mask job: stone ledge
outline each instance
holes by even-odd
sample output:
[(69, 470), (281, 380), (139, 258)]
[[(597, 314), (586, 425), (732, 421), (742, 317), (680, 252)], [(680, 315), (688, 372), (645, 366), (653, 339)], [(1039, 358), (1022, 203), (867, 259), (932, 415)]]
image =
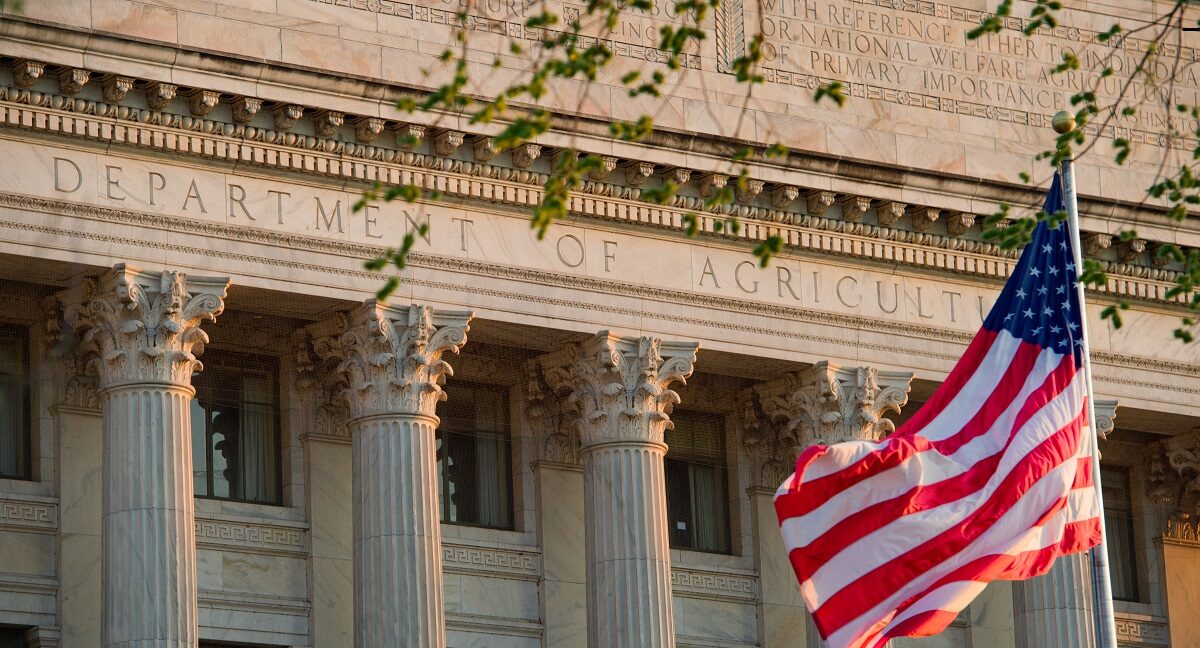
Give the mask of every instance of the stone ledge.
[(443, 571), (451, 573), (459, 573), (522, 580), (537, 581), (541, 575), (540, 553), (534, 551), (457, 543), (443, 540), (442, 544), (443, 560)]
[(752, 603), (758, 600), (758, 578), (753, 573), (720, 571), (673, 565), (671, 573), (672, 593), (677, 596), (744, 603)]
[(202, 548), (253, 553), (293, 556), (307, 556), (309, 543), (307, 526), (291, 526), (284, 522), (273, 520), (257, 520), (218, 518), (197, 515), (195, 522), (197, 548)]
[(24, 497), (19, 499), (8, 496), (0, 498), (0, 529), (41, 533), (56, 533), (58, 526), (58, 501), (34, 499)]
[(1169, 628), (1166, 619), (1140, 615), (1124, 614), (1117, 612), (1116, 619), (1117, 640), (1125, 644), (1140, 646), (1169, 646)]

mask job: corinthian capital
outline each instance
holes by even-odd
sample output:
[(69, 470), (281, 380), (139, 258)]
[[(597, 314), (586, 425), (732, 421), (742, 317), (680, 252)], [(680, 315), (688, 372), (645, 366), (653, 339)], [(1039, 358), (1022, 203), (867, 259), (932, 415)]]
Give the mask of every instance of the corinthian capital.
[(668, 387), (675, 382), (685, 383), (692, 372), (698, 343), (663, 342), (656, 338), (618, 336), (606, 330), (597, 334), (583, 349), (580, 357), (570, 369), (575, 387), (569, 399), (580, 415), (582, 445), (585, 451), (591, 446), (612, 442), (663, 443), (665, 431), (671, 427), (669, 416), (672, 407), (680, 401), (678, 395)]
[(853, 440), (876, 441), (895, 430), (893, 422), (881, 416), (888, 411), (898, 412), (907, 402), (913, 373), (907, 372), (881, 371), (871, 367), (841, 367), (827, 361), (821, 361), (804, 370), (792, 373), (780, 380), (759, 388), (763, 410), (770, 420), (783, 426), (783, 431), (800, 448), (818, 444), (830, 444)]
[(441, 358), (447, 350), (456, 354), (466, 342), (472, 313), (464, 311), (437, 312), (428, 307), (415, 305), (404, 308), (392, 308), (372, 299), (365, 302), (351, 314), (348, 328), (341, 337), (343, 359), (336, 369), (347, 377), (348, 388), (345, 393), (352, 419), (382, 414), (408, 414), (434, 416), (437, 403), (446, 398), (441, 386), (447, 376), (454, 375), (451, 366)]
[(154, 382), (190, 386), (192, 372), (203, 368), (198, 358), (209, 336), (199, 327), (204, 320), (214, 320), (222, 312), (229, 279), (224, 277), (190, 277), (180, 272), (144, 272), (131, 265), (117, 264), (96, 282), (95, 291), (81, 312), (78, 328), (82, 333), (83, 351), (91, 354), (97, 370), (101, 389), (127, 384)]

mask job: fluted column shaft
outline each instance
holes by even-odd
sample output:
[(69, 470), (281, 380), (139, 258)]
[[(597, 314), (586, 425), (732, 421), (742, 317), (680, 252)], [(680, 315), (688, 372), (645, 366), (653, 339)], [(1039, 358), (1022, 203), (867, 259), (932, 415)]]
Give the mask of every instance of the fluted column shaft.
[(417, 646), (437, 648), (445, 645), (445, 629), (438, 484), (435, 432), (439, 421), (434, 417), (415, 415), (380, 415), (352, 421), (353, 448), (355, 619), (355, 646)]
[(1096, 648), (1096, 642), (1091, 591), (1091, 565), (1089, 552), (1082, 552), (1058, 558), (1049, 572), (1042, 576), (1014, 584), (1016, 603), (1015, 617), (1018, 648), (1039, 648), (1043, 646), (1071, 646), (1075, 648)]
[(149, 383), (124, 385), (102, 392), (104, 436), (103, 485), (103, 645), (107, 648), (194, 648), (197, 644), (197, 602), (190, 406), (193, 389), (183, 385)]
[(670, 578), (670, 563), (663, 460), (667, 447), (659, 443), (612, 443), (586, 448), (583, 457), (585, 480), (585, 521), (588, 557), (587, 592), (590, 617), (588, 626), (589, 646), (621, 648), (660, 648), (674, 645), (674, 626)]

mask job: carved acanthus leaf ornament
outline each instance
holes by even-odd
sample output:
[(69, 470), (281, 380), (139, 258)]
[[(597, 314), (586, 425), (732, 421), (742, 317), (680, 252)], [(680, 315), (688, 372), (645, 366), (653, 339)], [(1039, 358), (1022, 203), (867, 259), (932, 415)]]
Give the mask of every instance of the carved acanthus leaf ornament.
[(665, 431), (671, 427), (669, 415), (674, 405), (680, 402), (678, 394), (669, 388), (674, 382), (685, 383), (693, 370), (698, 343), (665, 342), (651, 337), (624, 337), (605, 331), (598, 334), (583, 347), (581, 357), (572, 365), (570, 378), (575, 387), (570, 396), (570, 401), (579, 413), (582, 434), (581, 443), (584, 450), (599, 444), (625, 442), (663, 444)]
[(573, 390), (571, 367), (578, 361), (580, 352), (576, 344), (568, 344), (563, 350), (560, 358), (531, 360), (526, 367), (526, 416), (540, 443), (542, 461), (576, 466), (581, 464), (581, 421), (573, 401), (569, 398)]
[(1200, 427), (1189, 432), (1152, 444), (1147, 461), (1147, 494), (1151, 501), (1160, 506), (1165, 512), (1164, 528), (1180, 528), (1196, 525), (1200, 520)]
[(91, 298), (77, 326), (82, 333), (82, 351), (91, 354), (97, 370), (101, 390), (120, 385), (153, 382), (190, 386), (192, 373), (203, 368), (198, 358), (209, 336), (199, 327), (204, 320), (214, 320), (223, 310), (229, 278), (189, 277), (179, 271), (145, 272), (126, 264), (118, 264), (97, 281), (95, 296)]
[(428, 307), (416, 305), (405, 308), (391, 308), (371, 299), (351, 313), (348, 330), (340, 338), (344, 358), (336, 369), (347, 377), (347, 388), (344, 393), (352, 419), (381, 414), (408, 414), (434, 417), (437, 403), (446, 398), (441, 386), (447, 376), (454, 375), (451, 366), (441, 358), (446, 351), (457, 353), (466, 342), (472, 313), (464, 311), (438, 312)]

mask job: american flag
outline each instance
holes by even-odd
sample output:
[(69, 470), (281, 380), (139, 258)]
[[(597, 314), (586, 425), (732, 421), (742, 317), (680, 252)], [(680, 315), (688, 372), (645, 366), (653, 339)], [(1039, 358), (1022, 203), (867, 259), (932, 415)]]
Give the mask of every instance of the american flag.
[[(797, 460), (795, 472), (777, 489), (775, 504), (785, 544), (816, 627), (830, 648), (876, 648), (892, 637), (933, 635), (941, 631), (994, 579), (1026, 579), (1046, 573), (1058, 556), (1085, 550), (1101, 542), (1102, 525), (1090, 466), (1095, 441), (1089, 427), (1080, 304), (1076, 288), (1077, 272), (1066, 222), (1054, 227), (1040, 222), (999, 298), (964, 355), (929, 401), (893, 434), (879, 442), (859, 441), (807, 448)], [(1061, 212), (1064, 197), (1057, 176), (1044, 204), (1047, 213)]]

